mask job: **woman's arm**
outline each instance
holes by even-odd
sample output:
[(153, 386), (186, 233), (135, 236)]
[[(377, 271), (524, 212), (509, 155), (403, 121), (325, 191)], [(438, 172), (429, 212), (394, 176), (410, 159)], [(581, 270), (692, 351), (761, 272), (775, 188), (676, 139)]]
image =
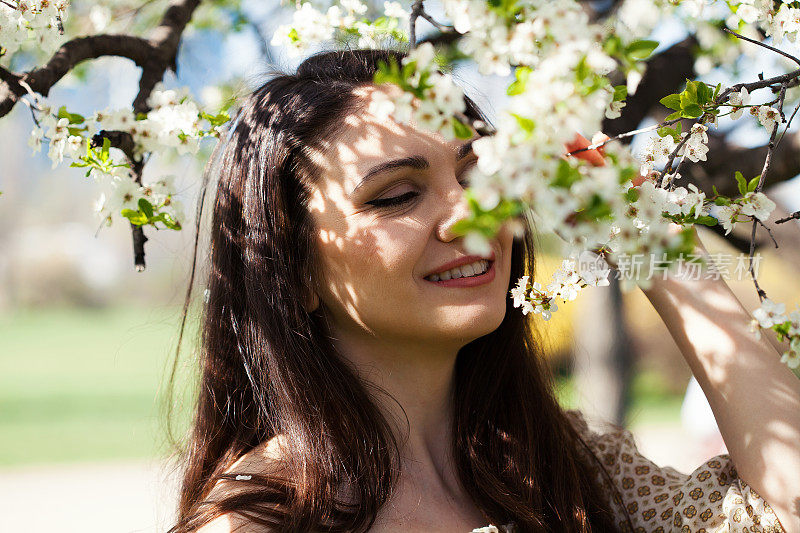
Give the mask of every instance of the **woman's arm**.
[[(765, 336), (759, 341), (749, 330), (750, 316), (723, 279), (681, 279), (672, 275), (665, 280), (658, 276), (645, 294), (663, 320), (707, 397), (731, 457), (741, 478), (769, 503), (788, 533), (800, 533), (800, 381), (780, 360), (780, 356)], [(707, 254), (701, 244), (697, 253)]]

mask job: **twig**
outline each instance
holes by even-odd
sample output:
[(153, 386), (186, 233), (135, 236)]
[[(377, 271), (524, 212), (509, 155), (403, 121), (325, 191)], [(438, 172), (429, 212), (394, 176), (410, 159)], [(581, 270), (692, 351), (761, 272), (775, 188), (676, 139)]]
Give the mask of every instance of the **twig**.
[(409, 44), (411, 50), (415, 49), (417, 45), (416, 34), (416, 23), (417, 19), (423, 11), (423, 0), (416, 0), (413, 4), (410, 14), (409, 21)]
[[(761, 302), (768, 297), (765, 292), (760, 286), (756, 278), (753, 263), (755, 247), (755, 236), (759, 220), (752, 216), (753, 222), (750, 239), (749, 260), (749, 271), (759, 298)], [(761, 191), (771, 164), (773, 154), (775, 150), (778, 127), (777, 123), (770, 135), (767, 152), (762, 172), (761, 173), (758, 184), (755, 190), (757, 192)], [(781, 89), (779, 96), (779, 101), (778, 105), (781, 109), (784, 104), (786, 89), (785, 84)]]
[[(143, 171), (143, 161), (134, 157), (134, 142), (133, 138), (129, 132), (108, 130), (102, 130), (92, 137), (90, 144), (91, 148), (103, 145), (103, 139), (108, 139), (112, 147), (119, 149), (124, 153), (129, 163), (134, 174), (134, 181), (140, 185)], [(134, 266), (137, 273), (146, 270), (144, 245), (148, 239), (144, 233), (143, 226), (131, 223), (132, 239), (134, 258)]]
[(604, 141), (592, 144), (584, 148), (577, 149), (564, 155), (570, 156), (584, 151), (596, 149), (605, 145), (610, 142), (643, 133), (674, 124), (684, 119), (678, 118), (651, 126), (634, 130), (617, 135), (604, 140)]
[[(33, 121), (37, 127), (41, 128), (41, 126), (34, 112), (34, 104), (33, 104), (29, 102), (25, 99), (21, 99), (22, 102), (29, 108), (32, 118)], [(40, 107), (38, 110), (41, 111)]]
[(452, 26), (440, 23), (434, 19), (431, 15), (429, 15), (426, 11), (422, 10), (419, 14), (421, 16), (442, 33), (449, 33), (455, 31), (454, 27)]
[[(670, 154), (663, 170), (659, 174), (656, 180), (657, 185), (658, 184), (662, 183), (663, 179), (670, 171), (671, 173), (672, 165), (678, 153), (688, 141), (691, 136), (688, 132), (676, 146)], [(674, 178), (674, 177), (668, 182), (670, 187)], [(694, 121), (698, 122), (699, 119)]]
[[(758, 82), (736, 84), (724, 90), (713, 102), (715, 106), (725, 102), (731, 93), (740, 91), (744, 87), (750, 91), (770, 86), (777, 83), (781, 83), (781, 90), (785, 98), (786, 83), (797, 79), (800, 75), (800, 68), (789, 73), (771, 78), (759, 80)], [(687, 134), (676, 147), (670, 155), (664, 169), (658, 176), (658, 181), (661, 181), (670, 169), (678, 152), (691, 135)], [(701, 123), (706, 115), (705, 113), (692, 121), (692, 126), (697, 123)], [(782, 108), (783, 98), (779, 97), (780, 103)], [(775, 130), (777, 132), (777, 125)]]
[(800, 109), (800, 101), (799, 101), (792, 114), (789, 119), (789, 120), (776, 144), (776, 148), (780, 144), (784, 137), (788, 129), (790, 128), (792, 120)]
[(775, 248), (779, 248), (779, 246), (777, 242), (772, 233), (771, 229), (759, 219), (755, 218), (754, 220), (759, 224), (765, 229), (767, 230), (768, 234), (772, 241), (775, 247)]
[(726, 32), (735, 36), (738, 38), (752, 43), (770, 50), (786, 57), (800, 65), (800, 59), (797, 58), (783, 51), (773, 47), (765, 44), (759, 41), (754, 40), (737, 33), (723, 26), (722, 29)]
[(780, 224), (788, 222), (792, 220), (800, 219), (800, 211), (795, 211), (795, 212), (786, 217), (779, 219), (775, 221), (775, 224)]
[(419, 17), (422, 17), (443, 34), (448, 34), (455, 33), (454, 27), (449, 25), (443, 24), (437, 21), (429, 14), (424, 9), (424, 0), (416, 0), (412, 5), (409, 20), (409, 36), (410, 48), (411, 50), (415, 49), (417, 45), (416, 30), (416, 22)]
[[(677, 178), (679, 174), (679, 171), (685, 160), (688, 155), (684, 152), (675, 169), (671, 171), (672, 175), (665, 189), (671, 189), (674, 182)], [(688, 139), (691, 135), (687, 135), (684, 139)]]

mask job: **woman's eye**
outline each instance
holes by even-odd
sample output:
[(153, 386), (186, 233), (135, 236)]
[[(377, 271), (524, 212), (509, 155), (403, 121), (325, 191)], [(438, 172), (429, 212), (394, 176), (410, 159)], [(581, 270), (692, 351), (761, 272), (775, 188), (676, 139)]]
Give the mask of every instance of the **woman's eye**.
[(383, 199), (378, 199), (366, 202), (364, 203), (380, 207), (388, 207), (402, 204), (415, 197), (419, 194), (413, 191), (408, 192), (396, 197), (387, 198)]

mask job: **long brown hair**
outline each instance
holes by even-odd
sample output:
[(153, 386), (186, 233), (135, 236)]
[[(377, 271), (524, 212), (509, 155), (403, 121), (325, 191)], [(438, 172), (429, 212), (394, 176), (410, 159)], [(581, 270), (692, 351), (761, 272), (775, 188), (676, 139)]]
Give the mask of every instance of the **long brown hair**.
[[(334, 350), (325, 326), (323, 305), (309, 314), (303, 304), (317, 274), (312, 221), (306, 206), (316, 173), (308, 154), (336, 133), (340, 118), (359, 105), (352, 90), (371, 83), (379, 61), (400, 61), (403, 51), (352, 50), (317, 54), (305, 60), (294, 73), (274, 76), (245, 99), (222, 154), (211, 229), (210, 269), (201, 326), (200, 381), (192, 431), (189, 437), (175, 533), (190, 531), (231, 510), (276, 531), (367, 531), (390, 495), (399, 474), (399, 450), (395, 435), (370, 395), (372, 385), (358, 378), (356, 370)], [(599, 463), (591, 456), (554, 396), (552, 379), (529, 320), (507, 298), (505, 318), (496, 330), (467, 344), (459, 351), (455, 367), (453, 449), (459, 481), (490, 524), (515, 523), (519, 531), (616, 531), (607, 487), (601, 487), (597, 477)], [(213, 485), (221, 479), (235, 480), (235, 475), (223, 473), (244, 454), (279, 433), (290, 450), (281, 475), (253, 475), (249, 482), (237, 481), (250, 489), (215, 501), (206, 500)], [(513, 240), (509, 291), (520, 276), (534, 272), (532, 231), (529, 223), (524, 237)], [(466, 98), (470, 117), (485, 119), (472, 101)], [(353, 488), (347, 502), (337, 498), (342, 485)]]

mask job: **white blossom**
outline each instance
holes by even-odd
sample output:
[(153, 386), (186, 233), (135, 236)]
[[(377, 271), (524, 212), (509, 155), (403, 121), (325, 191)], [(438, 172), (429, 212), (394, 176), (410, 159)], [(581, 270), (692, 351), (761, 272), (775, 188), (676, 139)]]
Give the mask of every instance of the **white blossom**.
[(763, 222), (768, 219), (769, 216), (776, 207), (776, 204), (771, 200), (762, 192), (748, 192), (745, 196), (742, 204), (741, 211), (742, 214), (748, 216), (752, 216)]
[(780, 362), (787, 364), (788, 368), (795, 369), (800, 367), (800, 337), (794, 337), (790, 343), (790, 349), (783, 353)]
[(392, 17), (406, 20), (410, 16), (410, 12), (403, 8), (399, 2), (395, 1), (384, 1), (384, 15), (388, 17)]
[(716, 217), (718, 221), (724, 227), (726, 236), (732, 231), (738, 221), (738, 216), (740, 213), (741, 208), (737, 205), (723, 205), (717, 207)]
[(609, 119), (613, 119), (617, 118), (621, 116), (621, 109), (625, 107), (626, 103), (623, 101), (613, 101), (609, 103), (608, 107), (605, 112), (605, 117)]
[(772, 134), (773, 130), (776, 126), (780, 117), (778, 110), (768, 106), (755, 106), (750, 108), (750, 112), (757, 117), (760, 124), (764, 126), (768, 133)]
[(510, 292), (513, 298), (513, 307), (520, 307), (523, 301), (525, 301), (526, 295), (528, 288), (528, 284), (529, 276), (523, 276), (519, 278), (516, 286), (510, 290)]
[(579, 255), (577, 263), (577, 270), (578, 274), (584, 283), (588, 286), (609, 286), (608, 278), (610, 271), (609, 266), (601, 256), (593, 252), (586, 250)]
[(753, 316), (759, 323), (762, 328), (770, 328), (775, 325), (785, 323), (788, 319), (785, 313), (785, 304), (772, 302), (768, 297), (761, 302), (761, 306), (753, 312)]
[(728, 104), (734, 107), (734, 110), (729, 115), (731, 119), (736, 120), (742, 115), (744, 108), (739, 106), (743, 106), (749, 104), (750, 100), (750, 96), (746, 87), (742, 87), (739, 92), (732, 92), (728, 97)]

